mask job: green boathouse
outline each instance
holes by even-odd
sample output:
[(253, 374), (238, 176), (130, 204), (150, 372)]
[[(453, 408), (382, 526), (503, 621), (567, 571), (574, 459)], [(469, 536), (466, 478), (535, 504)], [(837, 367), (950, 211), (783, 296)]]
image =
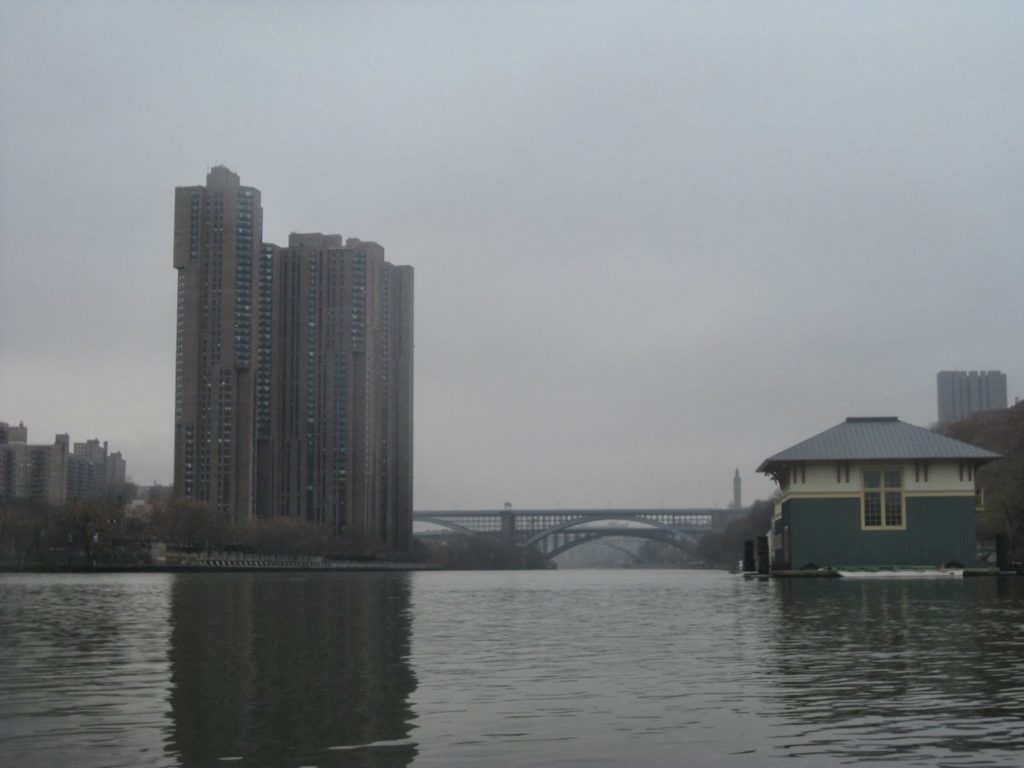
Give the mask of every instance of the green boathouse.
[(976, 469), (1000, 455), (900, 421), (895, 417), (852, 418), (764, 460), (757, 471), (770, 475), (781, 488), (768, 540), (773, 567), (782, 571), (810, 567), (936, 567), (946, 564), (973, 565), (976, 560), (975, 516), (981, 502), (975, 488)]

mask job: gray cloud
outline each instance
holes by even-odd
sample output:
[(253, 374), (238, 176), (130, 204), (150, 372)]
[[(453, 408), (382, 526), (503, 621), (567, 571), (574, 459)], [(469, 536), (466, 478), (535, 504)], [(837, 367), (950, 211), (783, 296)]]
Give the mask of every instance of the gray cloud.
[(124, 452), (136, 481), (170, 480), (175, 284), (170, 255), (173, 186), (202, 183), (207, 166), (223, 162), (263, 192), (266, 240), (284, 242), (289, 231), (322, 230), (381, 241), (393, 262), (417, 268), (416, 506), (692, 505), (728, 502), (733, 466), (741, 467), (749, 499), (772, 489), (752, 472), (762, 458), (851, 414), (893, 414), (922, 425), (936, 418), (934, 373), (943, 368), (997, 368), (1008, 372), (1011, 396), (1022, 394), (1021, 313), (1024, 150), (1024, 8), (1015, 3), (452, 3), (424, 4), (5, 3), (0, 19), (0, 420), (25, 420), (35, 441), (69, 429), (74, 440), (98, 436)]

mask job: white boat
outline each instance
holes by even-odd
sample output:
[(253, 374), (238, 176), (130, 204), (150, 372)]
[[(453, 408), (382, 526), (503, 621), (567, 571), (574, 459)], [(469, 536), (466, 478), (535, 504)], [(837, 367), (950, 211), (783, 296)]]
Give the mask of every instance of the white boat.
[(862, 579), (899, 579), (913, 578), (917, 579), (924, 578), (963, 578), (963, 568), (942, 568), (940, 569), (912, 569), (848, 570), (839, 569), (839, 575), (845, 578)]

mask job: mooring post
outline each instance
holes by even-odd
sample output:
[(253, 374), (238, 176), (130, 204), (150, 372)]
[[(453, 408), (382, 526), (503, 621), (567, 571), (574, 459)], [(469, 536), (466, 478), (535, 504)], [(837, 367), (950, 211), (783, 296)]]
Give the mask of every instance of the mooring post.
[(760, 575), (769, 575), (769, 554), (768, 539), (766, 535), (757, 536), (757, 573)]
[(744, 544), (743, 565), (742, 569), (744, 573), (753, 572), (756, 570), (755, 563), (754, 540), (745, 540)]
[(995, 542), (996, 548), (996, 553), (997, 567), (999, 571), (1007, 571), (1011, 570), (1011, 565), (1009, 555), (1009, 542), (1006, 534), (997, 534)]

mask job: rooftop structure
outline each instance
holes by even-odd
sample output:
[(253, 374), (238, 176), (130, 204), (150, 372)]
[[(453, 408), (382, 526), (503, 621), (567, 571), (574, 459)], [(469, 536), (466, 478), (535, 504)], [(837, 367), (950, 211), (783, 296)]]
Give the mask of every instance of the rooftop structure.
[(758, 472), (773, 474), (784, 467), (795, 462), (812, 462), (901, 459), (907, 460), (948, 459), (969, 459), (987, 461), (999, 458), (998, 454), (953, 439), (929, 430), (899, 421), (897, 417), (849, 417), (842, 423), (811, 437), (764, 460), (758, 468)]

